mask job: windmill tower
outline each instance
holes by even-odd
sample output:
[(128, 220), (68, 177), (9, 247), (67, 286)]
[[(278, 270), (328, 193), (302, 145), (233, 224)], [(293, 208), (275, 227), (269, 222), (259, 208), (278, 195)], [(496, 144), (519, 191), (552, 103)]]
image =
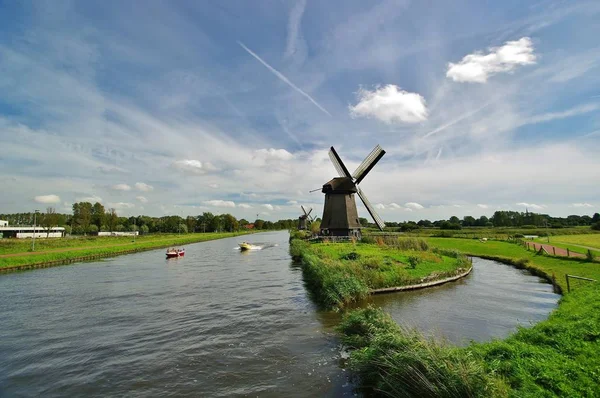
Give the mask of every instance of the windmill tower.
[(361, 227), (358, 216), (355, 199), (355, 193), (359, 196), (377, 226), (382, 231), (385, 225), (358, 185), (366, 176), (380, 159), (384, 156), (385, 152), (378, 144), (358, 167), (352, 176), (333, 147), (330, 148), (329, 156), (340, 177), (336, 177), (324, 184), (321, 191), (325, 194), (325, 201), (323, 215), (321, 223), (321, 234), (333, 236), (348, 236), (361, 237)]
[(301, 204), (301, 208), (304, 214), (300, 216), (298, 222), (298, 230), (305, 230), (308, 228), (308, 224), (312, 222), (313, 220), (310, 214), (312, 212), (312, 208), (309, 208), (308, 213), (305, 208)]

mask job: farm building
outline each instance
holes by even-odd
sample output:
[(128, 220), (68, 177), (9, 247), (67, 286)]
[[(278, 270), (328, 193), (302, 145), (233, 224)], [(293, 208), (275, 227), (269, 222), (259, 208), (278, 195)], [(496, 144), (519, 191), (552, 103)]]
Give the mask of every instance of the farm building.
[(36, 238), (62, 238), (65, 234), (65, 228), (61, 227), (53, 227), (48, 231), (42, 227), (38, 226), (34, 227), (24, 226), (9, 226), (7, 221), (0, 221), (0, 237), (5, 238), (33, 238), (34, 234)]

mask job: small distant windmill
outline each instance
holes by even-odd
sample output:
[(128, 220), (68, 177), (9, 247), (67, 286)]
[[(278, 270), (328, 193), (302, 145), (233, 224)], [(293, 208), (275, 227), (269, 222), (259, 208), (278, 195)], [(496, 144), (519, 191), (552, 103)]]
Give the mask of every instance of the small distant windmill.
[(320, 228), (322, 235), (341, 236), (350, 236), (361, 237), (361, 227), (358, 216), (354, 194), (358, 195), (377, 226), (382, 230), (385, 226), (384, 222), (375, 211), (373, 207), (358, 186), (379, 160), (384, 156), (385, 152), (378, 144), (358, 167), (355, 172), (351, 175), (332, 145), (330, 149), (329, 156), (340, 177), (336, 177), (324, 184), (321, 191), (325, 194), (325, 201), (323, 215)]
[(301, 204), (301, 208), (303, 212), (303, 214), (299, 217), (298, 226), (298, 230), (305, 230), (309, 227), (308, 226), (313, 220), (312, 216), (310, 216), (311, 211), (312, 213), (312, 208), (309, 208), (308, 212)]

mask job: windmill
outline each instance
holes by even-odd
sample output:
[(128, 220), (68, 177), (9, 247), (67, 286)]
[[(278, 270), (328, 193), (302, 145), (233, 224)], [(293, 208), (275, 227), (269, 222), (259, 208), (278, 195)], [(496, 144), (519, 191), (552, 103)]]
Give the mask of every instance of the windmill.
[(301, 230), (305, 230), (308, 228), (308, 224), (312, 222), (314, 220), (313, 219), (310, 215), (311, 211), (312, 213), (312, 208), (309, 208), (308, 213), (307, 210), (301, 204), (301, 208), (304, 214), (299, 217), (298, 225), (298, 229)]
[(373, 207), (358, 186), (379, 160), (384, 156), (385, 152), (378, 144), (358, 167), (352, 176), (333, 147), (330, 148), (329, 156), (340, 177), (336, 177), (324, 184), (321, 191), (325, 194), (325, 201), (323, 215), (320, 228), (322, 235), (341, 236), (350, 236), (361, 237), (360, 226), (354, 194), (358, 195), (377, 226), (382, 230), (385, 226), (384, 222), (375, 211)]

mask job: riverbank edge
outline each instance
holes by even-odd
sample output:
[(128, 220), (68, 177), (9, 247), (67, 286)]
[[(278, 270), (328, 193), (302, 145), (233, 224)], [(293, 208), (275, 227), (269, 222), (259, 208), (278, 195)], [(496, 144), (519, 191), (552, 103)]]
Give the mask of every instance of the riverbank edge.
[(398, 292), (423, 289), (430, 287), (439, 286), (447, 283), (456, 281), (469, 275), (474, 267), (471, 266), (468, 270), (460, 274), (454, 276), (439, 280), (417, 284), (411, 285), (393, 287), (376, 289), (372, 289), (368, 292), (373, 295), (380, 294), (384, 294)]
[[(361, 379), (361, 388), (376, 394), (399, 396), (394, 394), (402, 390), (402, 396), (420, 396), (432, 388), (436, 389), (440, 396), (454, 396), (457, 390), (451, 391), (453, 385), (468, 386), (462, 392), (472, 396), (501, 397), (551, 395), (560, 396), (585, 392), (590, 396), (600, 396), (600, 388), (589, 375), (595, 375), (600, 363), (591, 353), (597, 352), (600, 347), (600, 335), (597, 331), (600, 326), (600, 288), (598, 283), (562, 296), (549, 318), (528, 328), (521, 327), (507, 338), (483, 343), (475, 343), (461, 348), (439, 343), (426, 338), (420, 332), (403, 330), (384, 310), (371, 308), (347, 311), (337, 328), (338, 334), (351, 351), (349, 362), (351, 368)], [(556, 292), (562, 295), (563, 291), (555, 277), (528, 259), (479, 254), (457, 249), (467, 256), (496, 261), (516, 268), (526, 270), (552, 284)], [(423, 374), (407, 376), (411, 380), (420, 379), (425, 385), (423, 389), (395, 385), (406, 373), (406, 368), (426, 370), (429, 365), (438, 378), (432, 382)], [(407, 350), (407, 342), (419, 347), (411, 352), (413, 364), (409, 364), (403, 357), (401, 365), (394, 367), (389, 360), (401, 350)], [(545, 377), (558, 379), (562, 373), (562, 380), (550, 383)], [(540, 376), (538, 373), (552, 372), (552, 376)], [(591, 350), (585, 344), (593, 344), (595, 348)], [(442, 363), (440, 368), (432, 362)], [(578, 372), (574, 375), (573, 364)], [(535, 387), (537, 391), (526, 391)], [(483, 365), (477, 363), (476, 356)], [(529, 350), (524, 350), (525, 343)]]
[[(349, 297), (344, 298), (334, 305), (322, 303), (324, 300), (319, 296), (324, 295), (320, 292), (324, 290), (323, 281), (308, 270), (311, 260), (307, 257), (315, 254), (310, 249), (310, 243), (303, 247), (299, 247), (293, 242), (306, 243), (301, 239), (290, 239), (290, 253), (294, 262), (301, 265), (305, 281), (306, 286), (324, 309), (337, 311), (344, 310), (346, 304), (364, 299), (369, 295), (391, 293), (412, 290), (423, 289), (440, 285), (458, 280), (469, 275), (473, 268), (471, 264), (466, 271), (448, 277), (447, 274), (441, 279), (413, 284), (374, 289), (362, 289), (356, 286), (351, 286)], [(320, 264), (311, 264), (318, 268)], [(346, 283), (347, 279), (343, 281), (337, 281)], [(320, 262), (323, 259), (317, 258)]]
[[(91, 255), (71, 257), (52, 261), (39, 262), (14, 266), (0, 267), (0, 274), (30, 270), (35, 269), (47, 268), (75, 263), (82, 262), (86, 262), (104, 258), (117, 257), (123, 255), (131, 254), (158, 249), (171, 247), (175, 245), (192, 244), (205, 242), (252, 234), (257, 232), (242, 232), (238, 233), (233, 233), (228, 236), (214, 237), (214, 238), (194, 240), (183, 243), (172, 242), (168, 244), (160, 244), (155, 246), (135, 248), (135, 249), (120, 250), (115, 252), (100, 253)], [(67, 255), (71, 252), (66, 251), (66, 252), (61, 253)], [(89, 249), (94, 251), (94, 246)]]

